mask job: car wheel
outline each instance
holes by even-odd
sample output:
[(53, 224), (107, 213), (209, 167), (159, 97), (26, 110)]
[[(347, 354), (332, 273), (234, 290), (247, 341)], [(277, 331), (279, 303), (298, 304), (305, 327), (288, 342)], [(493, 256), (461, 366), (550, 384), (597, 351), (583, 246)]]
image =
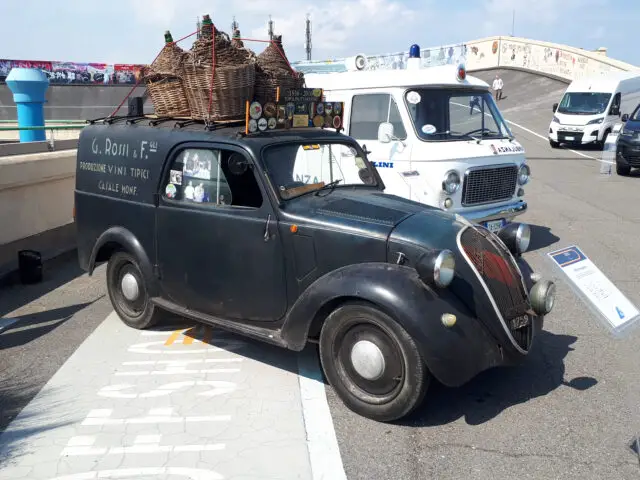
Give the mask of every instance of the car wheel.
[(630, 175), (631, 167), (622, 165), (620, 163), (616, 163), (616, 173), (621, 176), (626, 176)]
[(324, 323), (320, 336), (319, 347), (321, 364), (328, 381), (348, 408), (362, 416), (378, 421), (386, 422), (396, 420), (411, 413), (423, 400), (430, 381), (430, 375), (412, 337), (395, 321), (388, 315), (370, 304), (349, 303), (341, 306), (331, 313)]
[(559, 142), (554, 141), (550, 139), (549, 142), (551, 147), (554, 148), (559, 148)]
[(151, 303), (147, 291), (143, 274), (135, 257), (125, 252), (116, 252), (110, 257), (107, 267), (107, 287), (112, 306), (123, 322), (130, 327), (137, 329), (145, 329), (157, 323), (162, 317), (164, 312)]

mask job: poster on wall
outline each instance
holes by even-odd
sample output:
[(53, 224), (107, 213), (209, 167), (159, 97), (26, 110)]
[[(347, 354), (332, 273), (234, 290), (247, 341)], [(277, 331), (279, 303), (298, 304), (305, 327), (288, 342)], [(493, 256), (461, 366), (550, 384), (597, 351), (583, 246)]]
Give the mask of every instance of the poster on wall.
[(4, 83), (11, 70), (15, 68), (34, 68), (42, 70), (47, 76), (52, 85), (102, 85), (125, 84), (135, 84), (140, 78), (140, 73), (143, 65), (91, 63), (34, 61), (26, 60), (0, 59), (0, 82)]

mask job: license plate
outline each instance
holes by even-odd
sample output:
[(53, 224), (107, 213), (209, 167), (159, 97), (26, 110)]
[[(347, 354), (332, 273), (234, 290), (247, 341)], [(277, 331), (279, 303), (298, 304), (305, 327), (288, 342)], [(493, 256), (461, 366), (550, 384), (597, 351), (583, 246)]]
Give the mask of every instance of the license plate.
[(496, 233), (503, 227), (505, 223), (503, 219), (499, 219), (501, 220), (496, 220), (484, 222), (484, 226), (490, 231), (494, 233)]
[(568, 140), (574, 140), (574, 137), (572, 136), (566, 136), (565, 139)]

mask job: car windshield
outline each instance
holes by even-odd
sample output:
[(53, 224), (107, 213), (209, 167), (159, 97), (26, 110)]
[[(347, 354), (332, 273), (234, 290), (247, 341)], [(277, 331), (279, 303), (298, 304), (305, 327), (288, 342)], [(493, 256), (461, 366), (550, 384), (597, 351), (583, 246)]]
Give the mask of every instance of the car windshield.
[(630, 115), (629, 120), (633, 121), (635, 122), (640, 121), (640, 106), (638, 106), (634, 112)]
[(288, 143), (269, 146), (263, 152), (263, 160), (268, 174), (275, 187), (283, 199), (290, 199), (307, 193), (337, 187), (352, 186), (377, 186), (377, 182), (371, 165), (364, 160), (364, 153), (357, 144), (312, 142), (307, 144), (299, 143)]
[(558, 113), (570, 114), (587, 115), (601, 114), (605, 112), (611, 97), (611, 93), (585, 92), (567, 92), (563, 97), (557, 109)]
[(427, 141), (445, 141), (490, 138), (496, 139), (512, 137), (512, 133), (500, 113), (490, 93), (486, 91), (461, 90), (457, 89), (424, 89), (411, 89), (405, 94), (406, 104), (415, 130), (420, 139)]

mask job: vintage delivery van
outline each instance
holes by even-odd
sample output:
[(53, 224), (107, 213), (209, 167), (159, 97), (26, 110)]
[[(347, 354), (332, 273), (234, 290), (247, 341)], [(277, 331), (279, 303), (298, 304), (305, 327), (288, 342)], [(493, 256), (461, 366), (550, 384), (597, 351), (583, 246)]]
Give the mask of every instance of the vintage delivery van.
[[(106, 283), (112, 306), (126, 325), (143, 330), (164, 319), (167, 311), (299, 352), (309, 342), (318, 343), (321, 365), (331, 385), (349, 408), (374, 420), (389, 421), (402, 417), (420, 405), (432, 377), (449, 386), (459, 386), (487, 368), (517, 363), (528, 355), (555, 300), (555, 285), (533, 273), (520, 255), (530, 246), (529, 226), (512, 222), (496, 234), (459, 216), (385, 191), (385, 183), (358, 142), (346, 135), (318, 127), (254, 132), (229, 126), (210, 129), (197, 122), (140, 119), (115, 118), (88, 125), (81, 133), (77, 154), (75, 213), (79, 264), (91, 274), (101, 262), (107, 262)], [(306, 169), (319, 175), (300, 182), (297, 172)]]
[(467, 74), (464, 65), (446, 65), (421, 69), (409, 68), (401, 70), (357, 70), (365, 65), (356, 58), (351, 71), (316, 73), (316, 66), (295, 63), (295, 68), (304, 72), (307, 88), (324, 88), (325, 99), (330, 102), (344, 102), (344, 131), (369, 150), (369, 158), (378, 170), (386, 186), (386, 192), (459, 214), (496, 232), (508, 222), (526, 211), (525, 186), (529, 182), (530, 169), (526, 162), (524, 149), (514, 137), (493, 99), (487, 83)]

